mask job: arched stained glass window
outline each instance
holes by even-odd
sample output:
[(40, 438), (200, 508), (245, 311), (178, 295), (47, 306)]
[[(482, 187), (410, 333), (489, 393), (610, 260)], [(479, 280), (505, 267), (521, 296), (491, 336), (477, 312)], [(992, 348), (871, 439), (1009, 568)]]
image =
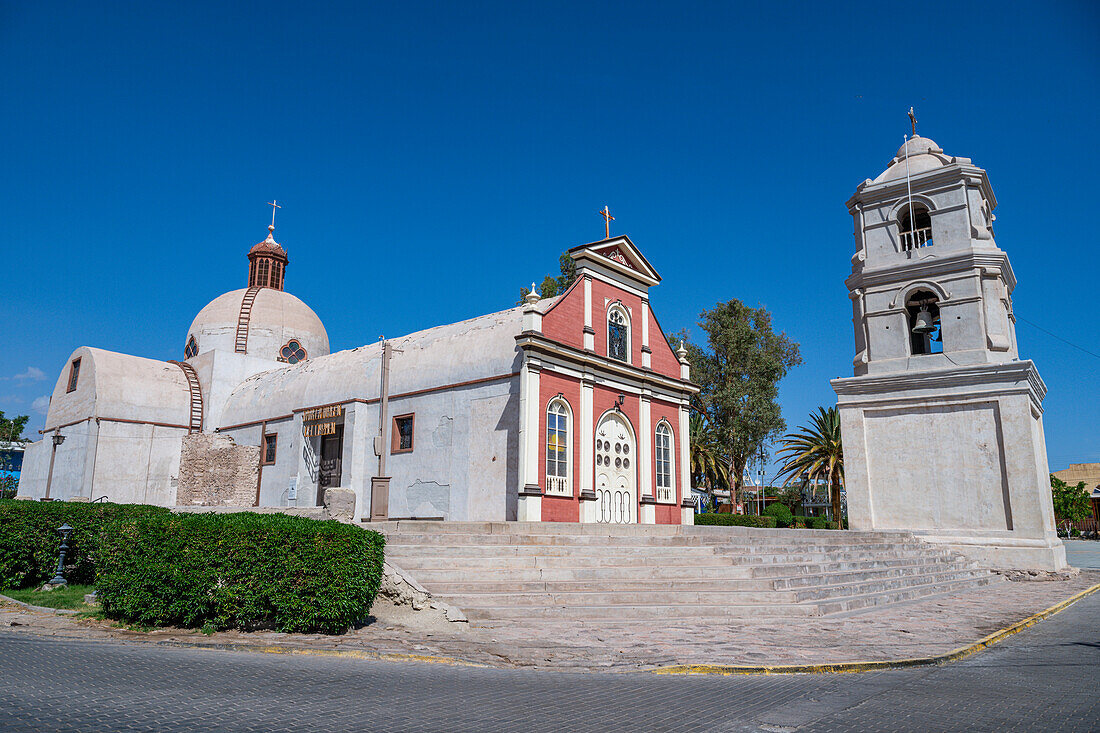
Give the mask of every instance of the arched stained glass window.
[(571, 453), (570, 448), (570, 409), (562, 398), (554, 398), (547, 407), (546, 438), (546, 492), (561, 495), (570, 495), (572, 491), (570, 476)]
[(674, 496), (672, 479), (673, 473), (673, 441), (671, 429), (667, 423), (663, 421), (658, 424), (655, 434), (656, 499), (661, 502), (673, 502)]
[(629, 363), (629, 328), (630, 324), (628, 315), (621, 304), (614, 304), (608, 312), (608, 354), (610, 358)]
[(184, 354), (185, 359), (192, 358), (198, 354), (198, 343), (193, 335), (189, 337), (189, 338), (186, 344)]

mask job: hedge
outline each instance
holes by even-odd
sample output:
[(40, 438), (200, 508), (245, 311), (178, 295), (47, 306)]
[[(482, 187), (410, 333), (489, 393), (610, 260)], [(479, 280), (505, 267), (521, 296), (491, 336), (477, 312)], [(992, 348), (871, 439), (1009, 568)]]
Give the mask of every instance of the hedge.
[(694, 525), (723, 526), (742, 526), (762, 528), (776, 528), (776, 518), (769, 516), (744, 515), (729, 513), (701, 513), (694, 516)]
[(774, 503), (765, 507), (763, 511), (763, 515), (775, 517), (777, 527), (788, 527), (792, 525), (793, 521), (793, 516), (791, 511), (786, 505), (779, 503)]
[(341, 633), (366, 618), (381, 583), (384, 540), (380, 534), (347, 524), (274, 514), (264, 515), (249, 512), (229, 514), (144, 514), (118, 522), (102, 540), (96, 585), (98, 598), (107, 617), (142, 625), (252, 629), (271, 628), (281, 632)]
[(53, 576), (57, 564), (60, 541), (57, 528), (66, 522), (74, 528), (66, 558), (65, 578), (73, 584), (92, 584), (95, 580), (95, 568), (99, 539), (104, 528), (123, 518), (151, 515), (168, 515), (169, 509), (142, 505), (65, 502), (39, 502), (9, 499), (0, 501), (0, 588), (24, 588), (40, 585)]

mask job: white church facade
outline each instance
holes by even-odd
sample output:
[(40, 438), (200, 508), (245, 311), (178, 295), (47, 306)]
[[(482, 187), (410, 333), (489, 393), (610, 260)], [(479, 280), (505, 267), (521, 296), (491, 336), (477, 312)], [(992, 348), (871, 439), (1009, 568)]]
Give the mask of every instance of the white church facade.
[(694, 391), (684, 350), (673, 351), (650, 308), (649, 291), (661, 278), (629, 238), (621, 235), (571, 249), (578, 276), (563, 295), (543, 299), (533, 294), (519, 307), (332, 354), (324, 324), (306, 304), (283, 289), (288, 259), (271, 226), (268, 237), (250, 250), (248, 287), (220, 295), (200, 311), (185, 336), (183, 360), (160, 361), (83, 346), (74, 351), (57, 379), (41, 440), (28, 446), (18, 493), (33, 498), (107, 500), (156, 504), (304, 507), (321, 505), (332, 488), (350, 489), (356, 497), (354, 519), (422, 518), (630, 523), (692, 523), (687, 408)]

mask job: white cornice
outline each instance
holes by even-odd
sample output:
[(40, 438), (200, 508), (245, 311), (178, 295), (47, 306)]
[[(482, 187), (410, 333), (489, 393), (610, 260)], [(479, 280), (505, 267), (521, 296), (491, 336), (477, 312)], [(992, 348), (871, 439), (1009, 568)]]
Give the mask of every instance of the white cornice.
[(956, 387), (973, 388), (979, 391), (993, 394), (1024, 393), (1029, 395), (1034, 406), (1040, 411), (1047, 389), (1032, 360), (1024, 360), (1000, 364), (986, 364), (954, 368), (879, 375), (867, 375), (834, 379), (830, 383), (838, 397), (848, 397), (841, 404), (859, 404), (861, 396), (869, 401), (898, 400), (907, 402), (931, 399), (929, 392), (942, 391), (945, 398), (965, 397), (973, 392), (955, 392)]

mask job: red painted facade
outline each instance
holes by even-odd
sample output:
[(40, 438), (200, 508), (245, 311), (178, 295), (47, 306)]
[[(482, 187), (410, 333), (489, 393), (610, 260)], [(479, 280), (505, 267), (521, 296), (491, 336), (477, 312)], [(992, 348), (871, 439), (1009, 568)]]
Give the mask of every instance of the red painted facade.
[[(639, 459), (633, 463), (635, 504), (631, 516), (642, 517), (643, 486), (656, 492), (655, 429), (663, 419), (669, 425), (672, 435), (674, 503), (654, 503), (653, 512), (656, 523), (677, 524), (681, 523), (681, 503), (686, 489), (681, 484), (679, 402), (654, 393), (650, 401), (650, 422), (648, 434), (640, 434), (640, 397), (635, 389), (628, 388), (629, 378), (618, 385), (613, 375), (609, 378), (607, 368), (600, 372), (597, 367), (609, 364), (608, 345), (608, 314), (612, 304), (621, 303), (629, 315), (629, 365), (640, 371), (634, 382), (645, 381), (650, 374), (681, 382), (681, 366), (652, 311), (645, 313), (650, 304), (639, 295), (604, 279), (587, 274), (582, 270), (574, 283), (541, 318), (541, 336), (569, 348), (570, 369), (590, 367), (602, 376), (592, 382), (592, 436), (606, 413), (617, 409), (633, 430), (636, 455), (641, 458), (643, 443), (647, 444), (649, 459), (644, 466)], [(543, 363), (539, 378), (539, 437), (538, 482), (543, 491), (541, 517), (543, 521), (582, 521), (584, 503), (581, 499), (581, 488), (594, 488), (597, 469), (591, 465), (588, 476), (581, 477), (581, 379), (577, 376), (564, 373), (553, 364)], [(558, 394), (569, 404), (571, 419), (568, 433), (572, 489), (570, 497), (546, 494), (547, 407)], [(593, 350), (585, 350), (585, 283), (587, 277), (591, 291), (591, 321), (593, 332)], [(644, 366), (642, 332), (647, 323), (650, 366)], [(621, 393), (625, 397), (622, 406), (616, 406)], [(649, 473), (648, 481), (643, 481), (642, 471)]]

